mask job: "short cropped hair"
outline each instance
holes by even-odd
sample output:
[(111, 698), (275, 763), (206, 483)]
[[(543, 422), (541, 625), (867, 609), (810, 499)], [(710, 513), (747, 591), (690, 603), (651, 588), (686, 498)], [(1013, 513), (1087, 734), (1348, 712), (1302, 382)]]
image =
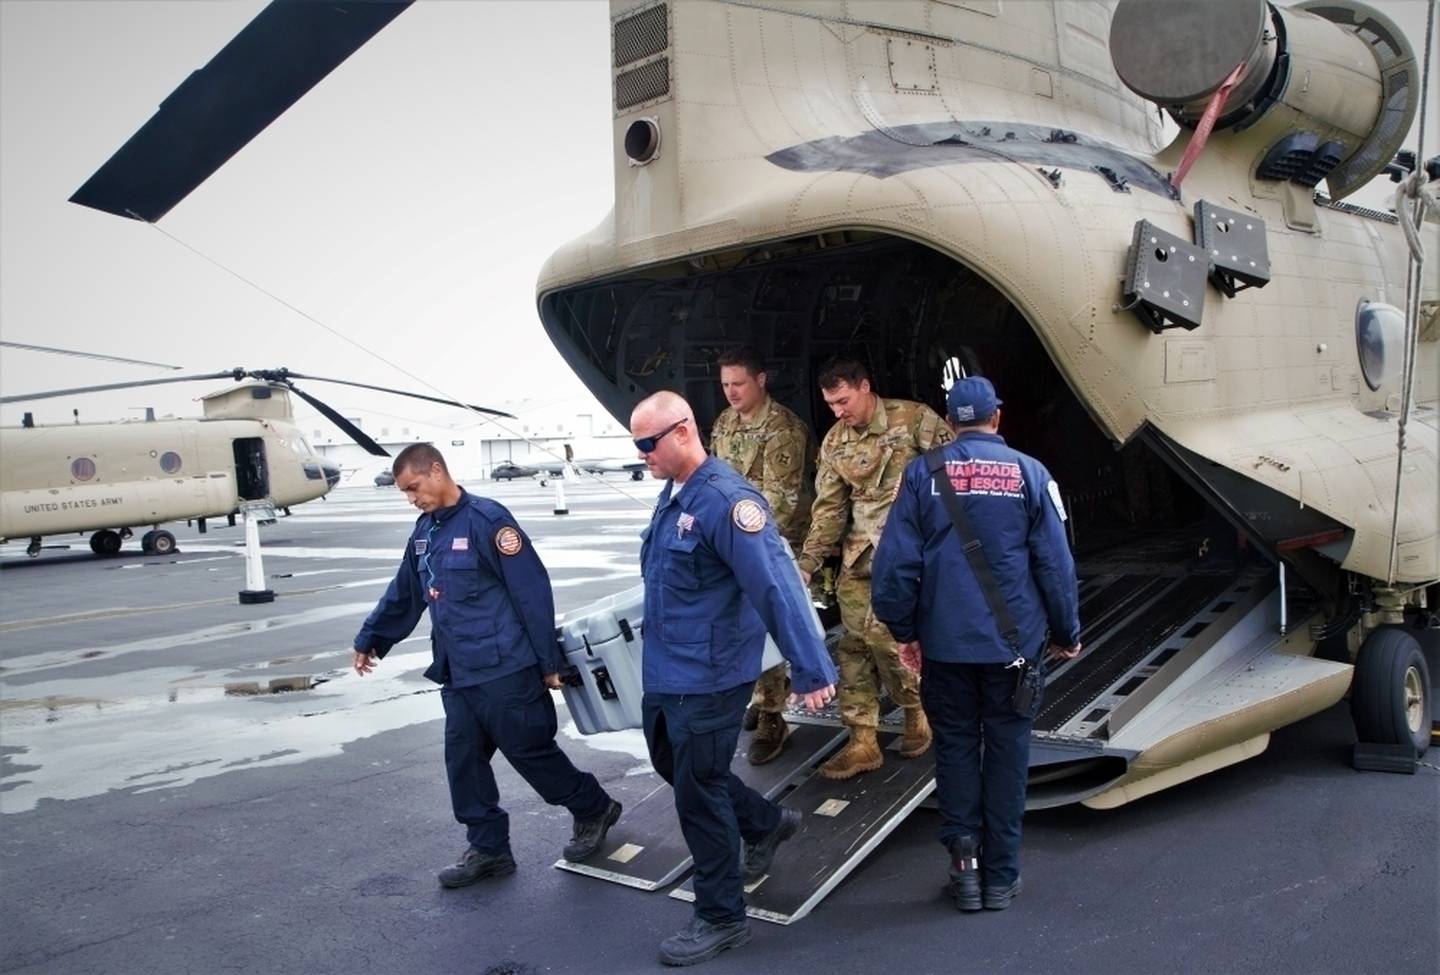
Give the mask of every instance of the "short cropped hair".
[(763, 358), (754, 347), (747, 345), (740, 345), (732, 348), (721, 354), (717, 361), (719, 367), (732, 367), (737, 366), (745, 368), (752, 377), (767, 372), (766, 366)]
[(431, 466), (438, 463), (442, 471), (449, 476), (448, 466), (441, 452), (430, 443), (416, 443), (408, 446), (395, 458), (392, 467), (392, 474), (397, 478), (405, 471), (420, 473), (428, 472)]
[(839, 355), (831, 358), (823, 365), (818, 375), (818, 385), (823, 390), (833, 390), (843, 383), (857, 388), (861, 382), (872, 379), (869, 370), (861, 360), (852, 356)]

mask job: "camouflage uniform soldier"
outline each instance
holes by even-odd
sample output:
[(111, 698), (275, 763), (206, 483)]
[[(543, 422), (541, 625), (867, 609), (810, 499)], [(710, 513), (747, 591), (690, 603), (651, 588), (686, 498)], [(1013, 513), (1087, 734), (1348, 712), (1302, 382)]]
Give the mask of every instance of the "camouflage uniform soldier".
[(871, 558), (908, 463), (931, 447), (952, 441), (953, 435), (939, 415), (925, 405), (907, 400), (882, 399), (872, 391), (867, 369), (857, 360), (839, 357), (828, 362), (818, 377), (823, 397), (838, 419), (821, 443), (811, 525), (798, 562), (808, 581), (835, 544), (841, 544), (842, 567), (836, 590), (845, 631), (839, 646), (839, 700), (842, 719), (850, 730), (850, 740), (841, 752), (821, 766), (821, 775), (840, 780), (883, 765), (877, 738), (879, 685), (883, 682), (893, 701), (904, 708), (905, 726), (900, 755), (910, 759), (924, 753), (931, 744), (931, 731), (920, 705), (917, 676), (900, 663), (897, 646), (887, 627), (876, 619), (871, 608)]
[[(808, 530), (813, 493), (811, 477), (815, 447), (808, 427), (795, 413), (771, 399), (766, 391), (767, 376), (762, 359), (755, 350), (745, 346), (726, 353), (719, 360), (722, 387), (730, 406), (717, 417), (711, 432), (711, 453), (731, 466), (759, 490), (770, 505), (778, 529), (793, 550), (798, 550)], [(748, 749), (748, 760), (753, 766), (768, 762), (779, 756), (789, 732), (782, 715), (790, 688), (784, 664), (765, 672), (756, 684), (751, 708), (756, 714), (755, 732)]]

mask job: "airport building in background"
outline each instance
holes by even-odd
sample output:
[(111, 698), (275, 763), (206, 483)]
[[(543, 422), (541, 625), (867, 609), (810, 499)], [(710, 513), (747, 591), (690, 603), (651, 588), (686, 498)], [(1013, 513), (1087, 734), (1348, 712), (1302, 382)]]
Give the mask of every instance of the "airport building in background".
[[(489, 480), (496, 466), (504, 462), (543, 469), (558, 465), (569, 444), (576, 460), (634, 459), (635, 452), (627, 430), (587, 397), (556, 402), (522, 401), (498, 404), (497, 408), (513, 414), (515, 419), (450, 414), (456, 419), (438, 422), (361, 410), (342, 412), (394, 456), (411, 443), (430, 442), (442, 451), (457, 481)], [(390, 468), (391, 460), (371, 455), (323, 418), (299, 416), (296, 422), (318, 452), (342, 468), (342, 485), (370, 484), (375, 474)]]

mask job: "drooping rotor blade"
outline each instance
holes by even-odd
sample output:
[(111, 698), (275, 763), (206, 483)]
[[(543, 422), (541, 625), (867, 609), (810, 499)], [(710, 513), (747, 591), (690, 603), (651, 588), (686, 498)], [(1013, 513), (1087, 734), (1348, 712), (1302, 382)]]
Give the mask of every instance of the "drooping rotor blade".
[(288, 384), (290, 390), (321, 413), (372, 455), (390, 457), (389, 453), (351, 421), (322, 401), (292, 385)]
[(123, 364), (144, 366), (174, 370), (179, 370), (180, 366), (90, 352), (57, 348), (0, 340), (0, 346), (30, 351), (64, 355)]
[(0, 397), (0, 404), (30, 401), (63, 396), (166, 384), (223, 379), (241, 380), (247, 374), (242, 370), (236, 369), (222, 372), (176, 377), (168, 377), (45, 391)]
[(414, 398), (440, 404), (460, 407), (503, 418), (515, 419), (514, 415), (495, 409), (393, 388), (291, 372), (287, 372), (286, 377), (293, 379), (301, 379), (339, 384)]
[(70, 198), (71, 202), (151, 223), (160, 219), (323, 78), (407, 8), (413, 0), (277, 0), (264, 9), (203, 68), (193, 73), (164, 101), (153, 117)]

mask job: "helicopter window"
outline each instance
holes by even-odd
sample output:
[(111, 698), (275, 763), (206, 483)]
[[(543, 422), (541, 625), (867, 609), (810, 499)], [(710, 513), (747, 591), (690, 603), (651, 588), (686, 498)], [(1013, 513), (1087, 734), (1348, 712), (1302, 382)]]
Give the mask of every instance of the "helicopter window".
[(1358, 356), (1365, 380), (1370, 389), (1376, 391), (1398, 371), (1403, 350), (1404, 317), (1399, 309), (1386, 303), (1362, 301), (1356, 311), (1356, 336)]
[(79, 481), (88, 481), (94, 478), (96, 474), (96, 466), (94, 461), (86, 456), (73, 459), (71, 466), (71, 474), (73, 479)]
[(160, 456), (159, 461), (160, 466), (163, 471), (168, 474), (174, 474), (180, 471), (182, 466), (182, 459), (178, 453), (172, 451), (168, 451)]

